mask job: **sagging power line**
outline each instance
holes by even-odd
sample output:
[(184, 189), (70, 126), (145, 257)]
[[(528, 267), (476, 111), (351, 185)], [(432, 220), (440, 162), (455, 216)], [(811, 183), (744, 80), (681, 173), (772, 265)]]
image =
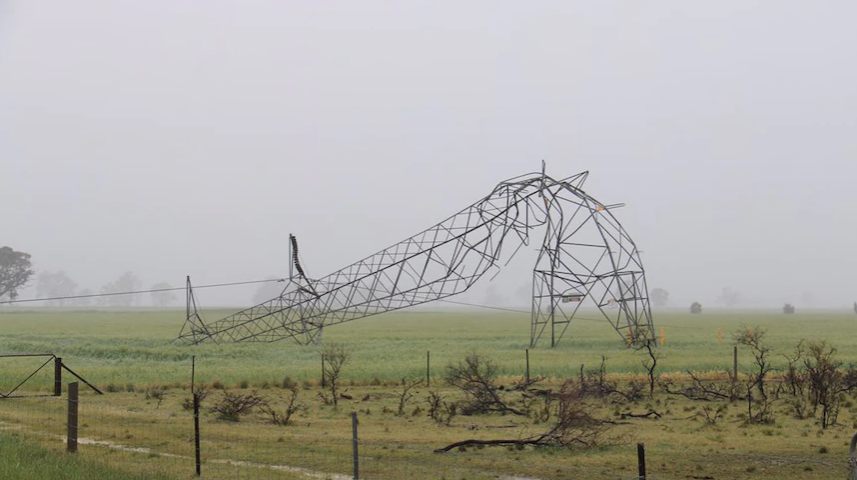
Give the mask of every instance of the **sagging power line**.
[[(54, 297), (21, 299), (0, 301), (0, 304), (9, 304), (26, 303), (46, 301), (69, 300), (74, 299), (91, 298), (130, 295), (176, 291), (185, 291), (186, 287), (173, 287), (169, 288), (154, 289), (131, 291), (102, 293), (94, 294), (78, 295)], [(272, 279), (224, 283), (213, 284), (194, 286), (194, 288), (210, 288), (234, 286), (274, 282), (283, 282), (287, 279), (280, 278)]]

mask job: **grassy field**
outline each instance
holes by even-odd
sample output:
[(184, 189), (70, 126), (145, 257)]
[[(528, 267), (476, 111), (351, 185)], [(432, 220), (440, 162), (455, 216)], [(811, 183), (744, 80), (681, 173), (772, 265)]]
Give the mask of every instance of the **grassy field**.
[[(69, 312), (41, 310), (0, 312), (0, 353), (51, 352), (66, 359), (68, 364), (99, 384), (138, 384), (190, 382), (190, 356), (196, 355), (198, 378), (210, 382), (217, 380), (230, 385), (245, 381), (256, 384), (281, 382), (286, 375), (299, 380), (318, 380), (320, 367), (317, 348), (300, 346), (288, 340), (271, 344), (246, 344), (186, 346), (174, 342), (182, 323), (183, 311)], [(529, 338), (529, 320), (526, 314), (467, 312), (402, 312), (368, 318), (326, 329), (324, 341), (351, 344), (353, 359), (345, 378), (361, 381), (376, 377), (384, 381), (425, 374), (426, 351), (430, 351), (434, 370), (439, 376), (443, 366), (473, 350), (490, 355), (507, 375), (522, 375)], [(820, 312), (788, 316), (755, 312), (706, 314), (658, 313), (656, 332), (665, 329), (663, 371), (721, 371), (732, 366), (731, 334), (743, 324), (768, 328), (768, 339), (776, 354), (786, 353), (801, 339), (828, 339), (838, 347), (843, 361), (857, 363), (857, 318), (853, 314)], [(576, 374), (581, 364), (594, 367), (606, 355), (610, 372), (643, 372), (638, 355), (623, 346), (623, 339), (605, 322), (581, 321), (571, 326), (559, 346), (551, 350), (542, 345), (530, 351), (532, 373), (560, 378)], [(750, 366), (749, 354), (738, 357), (742, 368)], [(209, 312), (210, 319), (228, 312)], [(718, 329), (723, 331), (724, 342), (718, 342)], [(786, 362), (778, 355), (775, 362), (781, 366)]]
[(22, 480), (151, 480), (166, 479), (170, 477), (150, 473), (148, 474), (130, 473), (113, 468), (107, 467), (96, 461), (90, 461), (69, 455), (57, 455), (57, 452), (47, 450), (35, 442), (27, 442), (17, 437), (9, 435), (0, 435), (0, 478)]
[[(508, 475), (547, 479), (594, 478), (630, 478), (636, 473), (635, 443), (646, 443), (650, 478), (766, 478), (823, 479), (844, 477), (848, 442), (857, 424), (857, 409), (850, 398), (834, 428), (822, 430), (815, 419), (794, 420), (783, 403), (777, 405), (774, 425), (745, 425), (746, 403), (727, 404), (726, 416), (712, 427), (697, 416), (704, 404), (661, 393), (636, 403), (600, 401), (595, 407), (601, 416), (618, 422), (611, 432), (612, 441), (594, 450), (509, 449), (492, 447), (444, 454), (432, 454), (433, 449), (464, 438), (516, 438), (544, 428), (533, 420), (507, 416), (457, 417), (450, 426), (437, 426), (425, 415), (427, 388), (419, 389), (403, 417), (395, 414), (399, 380), (425, 376), (426, 351), (431, 351), (433, 387), (439, 386), (444, 366), (475, 349), (500, 364), (503, 384), (523, 374), (529, 326), (526, 314), (466, 312), (409, 312), (385, 315), (328, 328), (323, 341), (347, 343), (353, 356), (343, 375), (351, 399), (335, 410), (318, 399), (320, 368), (318, 347), (302, 347), (292, 343), (186, 346), (174, 343), (182, 322), (182, 311), (66, 312), (42, 310), (0, 311), (0, 353), (53, 352), (77, 372), (109, 393), (100, 397), (82, 389), (81, 412), (81, 458), (125, 471), (182, 478), (193, 477), (192, 417), (181, 405), (188, 395), (191, 356), (195, 354), (197, 383), (221, 383), (229, 392), (257, 392), (282, 410), (287, 392), (280, 387), (286, 376), (303, 383), (300, 400), (309, 406), (288, 428), (269, 424), (260, 412), (236, 422), (224, 422), (205, 409), (202, 418), (204, 472), (208, 478), (341, 478), (351, 470), (351, 411), (359, 412), (362, 477), (373, 479), (426, 478), (471, 479), (496, 478)], [(679, 313), (658, 313), (656, 330), (665, 329), (666, 344), (662, 349), (661, 372), (668, 375), (687, 370), (717, 373), (732, 367), (731, 333), (745, 325), (766, 327), (776, 367), (785, 367), (784, 357), (800, 339), (827, 339), (838, 347), (841, 360), (857, 363), (857, 338), (850, 334), (857, 319), (853, 314), (818, 312), (790, 316), (745, 312), (690, 315)], [(571, 327), (557, 349), (537, 348), (530, 351), (531, 374), (549, 376), (548, 385), (557, 386), (560, 378), (577, 377), (581, 363), (590, 371), (606, 356), (608, 373), (620, 380), (636, 379), (643, 371), (640, 354), (623, 346), (623, 339), (604, 322), (581, 321)], [(63, 398), (0, 400), (0, 428), (29, 438), (50, 451), (61, 450), (65, 426)], [(6, 392), (45, 359), (4, 359), (0, 387)], [(30, 381), (35, 389), (45, 392), (52, 388), (53, 370), (47, 367)], [(657, 409), (662, 419), (620, 419), (621, 412), (642, 412)], [(161, 403), (145, 392), (156, 385), (169, 388)], [(740, 351), (741, 370), (750, 371), (750, 352)], [(222, 396), (223, 391), (212, 390), (207, 406)], [(441, 393), (454, 398), (453, 390), (440, 385)]]

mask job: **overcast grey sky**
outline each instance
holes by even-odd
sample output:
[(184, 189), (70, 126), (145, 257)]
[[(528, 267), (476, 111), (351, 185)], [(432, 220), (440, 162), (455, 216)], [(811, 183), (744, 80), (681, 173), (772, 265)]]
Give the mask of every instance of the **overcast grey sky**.
[[(631, 2), (540, 2), (68, 1), (0, 1), (0, 173), (3, 210), (0, 243), (31, 253), (39, 270), (65, 270), (82, 286), (96, 289), (131, 269), (147, 284), (165, 280), (179, 286), (188, 273), (199, 283), (255, 279), (287, 273), (287, 234), (297, 233), (310, 274), (318, 277), (420, 231), (486, 195), (501, 180), (538, 169), (542, 158), (555, 178), (590, 170), (587, 192), (605, 203), (625, 202), (628, 206), (615, 212), (643, 252), (650, 287), (667, 287), (677, 305), (712, 302), (723, 286), (739, 290), (755, 305), (800, 304), (803, 293), (812, 292), (816, 305), (843, 306), (857, 299), (854, 210), (857, 200), (857, 35), (855, 2)], [(529, 280), (530, 260), (522, 258), (496, 281), (508, 293)], [(206, 292), (208, 303), (243, 303), (253, 291)]]

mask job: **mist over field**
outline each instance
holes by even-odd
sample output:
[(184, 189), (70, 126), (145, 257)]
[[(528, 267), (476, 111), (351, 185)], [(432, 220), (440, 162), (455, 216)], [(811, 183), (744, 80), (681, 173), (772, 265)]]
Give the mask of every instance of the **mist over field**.
[[(81, 290), (97, 291), (133, 271), (143, 289), (161, 282), (180, 288), (188, 274), (199, 284), (278, 278), (289, 274), (288, 234), (296, 233), (308, 276), (318, 278), (423, 230), (484, 197), (502, 180), (541, 169), (541, 160), (555, 179), (590, 170), (585, 191), (606, 204), (627, 203), (614, 212), (642, 251), (649, 285), (670, 291), (668, 306), (684, 309), (695, 299), (707, 307), (778, 308), (788, 301), (799, 308), (848, 308), (857, 300), (854, 207), (857, 202), (857, 76), (854, 2), (536, 2), (163, 2), (33, 2), (0, 0), (0, 194), (4, 207), (0, 243), (31, 254), (37, 273), (65, 271)], [(532, 268), (543, 231), (535, 231), (531, 243), (491, 282), (486, 278), (458, 301), (526, 307)], [(247, 305), (253, 301), (258, 285), (198, 291), (202, 306)], [(35, 279), (19, 298), (37, 297)]]

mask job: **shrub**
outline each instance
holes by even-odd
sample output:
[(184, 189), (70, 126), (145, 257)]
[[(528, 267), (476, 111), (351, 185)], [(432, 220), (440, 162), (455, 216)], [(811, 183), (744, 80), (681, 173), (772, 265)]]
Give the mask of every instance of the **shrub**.
[(153, 399), (157, 401), (156, 409), (160, 407), (161, 404), (165, 398), (168, 391), (166, 387), (162, 386), (156, 387), (150, 387), (146, 389), (145, 394), (145, 399)]
[(268, 406), (268, 401), (254, 393), (246, 394), (237, 394), (225, 392), (223, 396), (215, 405), (211, 407), (210, 411), (218, 414), (219, 419), (236, 422), (240, 421), (240, 416), (250, 413), (255, 408)]

